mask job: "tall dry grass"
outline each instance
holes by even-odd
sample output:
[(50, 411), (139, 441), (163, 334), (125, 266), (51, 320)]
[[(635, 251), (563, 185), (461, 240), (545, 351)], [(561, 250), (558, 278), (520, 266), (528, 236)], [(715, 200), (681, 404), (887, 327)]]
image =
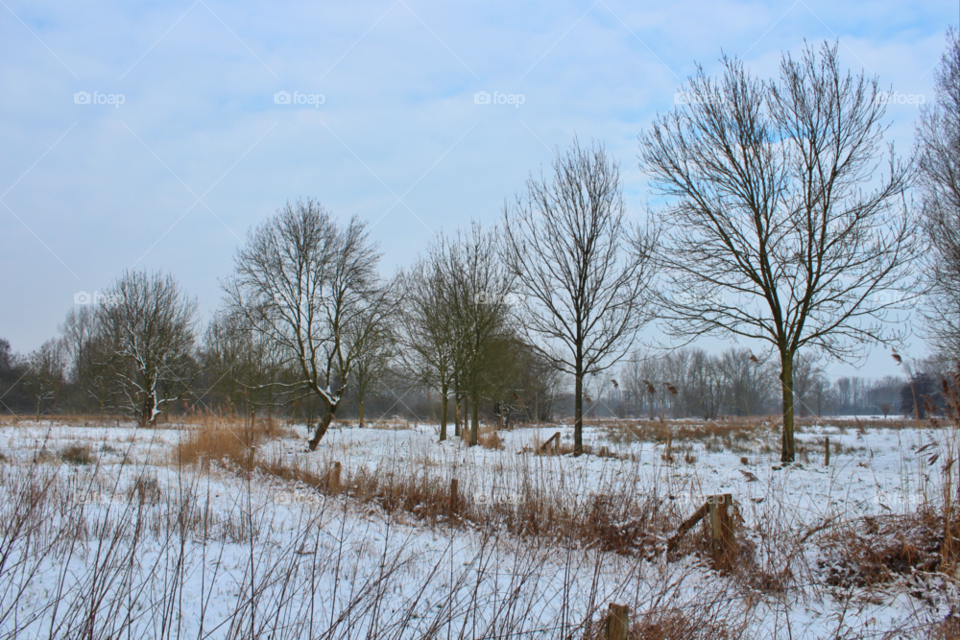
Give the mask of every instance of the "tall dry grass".
[[(570, 459), (484, 450), (491, 473), (471, 475), (471, 468), (458, 466), (459, 452), (425, 444), (400, 460), (389, 458), (367, 467), (331, 450), (321, 456), (280, 456), (270, 445), (282, 427), (209, 418), (191, 423), (163, 469), (143, 463), (105, 470), (94, 455), (88, 464), (65, 464), (56, 456), (29, 465), (0, 465), (0, 636), (88, 637), (212, 635), (216, 637), (429, 638), (490, 638), (537, 631), (541, 637), (592, 637), (610, 601), (630, 604), (634, 617), (631, 638), (743, 638), (762, 628), (769, 637), (794, 637), (788, 613), (798, 600), (847, 593), (858, 584), (848, 579), (830, 583), (830, 567), (810, 563), (817, 550), (830, 559), (834, 544), (844, 544), (847, 566), (864, 565), (881, 540), (905, 531), (896, 520), (851, 544), (848, 519), (814, 530), (797, 525), (786, 485), (773, 486), (763, 502), (738, 505), (735, 569), (721, 577), (711, 573), (709, 532), (704, 524), (688, 534), (674, 555), (663, 554), (666, 539), (696, 505), (670, 499), (697, 491), (694, 481), (675, 480), (670, 463), (651, 477), (632, 457), (607, 460), (602, 475), (588, 483), (570, 469)], [(908, 638), (950, 631), (953, 619), (934, 619), (920, 608), (916, 617), (895, 624)], [(880, 558), (886, 585), (913, 570), (929, 572), (931, 566), (905, 563), (903, 570)], [(418, 533), (427, 529), (450, 553), (425, 554)], [(231, 593), (229, 606), (209, 606), (198, 614), (190, 605), (200, 581), (199, 597), (210, 603)], [(840, 619), (829, 637), (857, 637), (857, 626)], [(342, 462), (342, 478), (335, 492), (327, 476), (334, 462)], [(709, 435), (718, 441), (737, 440), (731, 430)], [(944, 463), (928, 464), (933, 447), (922, 452), (927, 471)], [(49, 567), (63, 567), (57, 581), (48, 581)], [(957, 487), (946, 481), (930, 489), (931, 499), (946, 486)], [(451, 480), (458, 479), (458, 500), (452, 500)], [(50, 582), (62, 585), (38, 600)], [(774, 611), (772, 623), (757, 625)]]

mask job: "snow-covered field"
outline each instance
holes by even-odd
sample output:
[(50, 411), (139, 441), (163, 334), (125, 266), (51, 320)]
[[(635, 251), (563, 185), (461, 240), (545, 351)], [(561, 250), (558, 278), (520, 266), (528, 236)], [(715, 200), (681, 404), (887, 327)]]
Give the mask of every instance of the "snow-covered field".
[[(568, 444), (571, 427), (522, 428), (502, 433), (503, 449), (468, 448), (458, 441), (437, 442), (436, 425), (332, 429), (315, 452), (305, 451), (303, 426), (257, 446), (256, 459), (320, 478), (340, 462), (343, 490), (336, 494), (259, 471), (247, 473), (228, 462), (205, 469), (177, 464), (177, 447), (186, 429), (20, 422), (0, 425), (0, 637), (540, 638), (586, 637), (612, 602), (628, 604), (642, 637), (766, 638), (927, 637), (932, 624), (958, 614), (956, 581), (933, 570), (907, 572), (882, 582), (830, 581), (843, 568), (842, 527), (943, 504), (946, 462), (958, 449), (955, 429), (805, 427), (797, 436), (803, 450), (796, 465), (779, 465), (779, 432), (765, 425), (672, 440), (672, 461), (665, 460), (665, 446), (614, 422), (585, 428), (585, 442), (605, 456), (538, 456), (531, 452), (557, 430)], [(702, 544), (706, 532), (695, 528), (678, 554), (662, 553), (666, 536), (712, 494), (731, 493), (737, 507), (743, 566), (727, 574), (715, 572)], [(391, 495), (417, 485), (421, 501), (444, 493), (456, 478), (462, 514), (437, 517), (437, 505), (391, 502)], [(615, 532), (621, 547), (590, 543), (576, 515), (604, 519), (605, 532)], [(831, 439), (831, 463), (823, 466), (823, 438)]]

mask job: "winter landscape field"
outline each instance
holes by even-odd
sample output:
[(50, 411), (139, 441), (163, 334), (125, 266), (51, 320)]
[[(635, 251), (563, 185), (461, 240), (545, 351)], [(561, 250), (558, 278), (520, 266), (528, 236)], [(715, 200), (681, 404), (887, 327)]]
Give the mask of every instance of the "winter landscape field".
[(172, 2), (0, 0), (0, 640), (960, 640), (960, 16), (953, 2), (794, 0), (309, 1), (191, 0)]
[[(943, 517), (957, 487), (957, 431), (896, 420), (846, 419), (811, 421), (798, 429), (799, 462), (781, 466), (778, 432), (769, 421), (605, 421), (585, 427), (586, 454), (572, 458), (568, 425), (482, 431), (480, 448), (454, 440), (437, 443), (438, 426), (399, 421), (335, 426), (314, 453), (305, 448), (301, 425), (253, 423), (208, 416), (149, 429), (113, 422), (4, 420), (0, 429), (0, 550), (0, 635), (13, 638), (238, 637), (301, 638), (602, 638), (609, 604), (628, 605), (635, 638), (951, 638), (957, 635), (957, 584), (940, 571), (945, 560)], [(736, 547), (729, 568), (719, 569), (711, 555), (709, 526), (699, 523), (668, 553), (667, 539), (711, 495), (728, 493), (733, 497)], [(333, 486), (329, 474), (338, 462), (342, 472)], [(826, 437), (832, 449), (828, 467), (824, 462)], [(451, 504), (451, 482), (458, 480), (457, 498)], [(559, 447), (544, 442), (559, 430)], [(955, 532), (960, 518), (947, 512)]]

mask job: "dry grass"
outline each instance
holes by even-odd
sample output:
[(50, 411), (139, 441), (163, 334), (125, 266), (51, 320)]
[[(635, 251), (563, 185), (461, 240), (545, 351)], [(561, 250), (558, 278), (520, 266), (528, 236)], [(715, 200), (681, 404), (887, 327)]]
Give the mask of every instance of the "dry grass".
[(478, 444), (486, 449), (500, 450), (504, 449), (504, 443), (497, 430), (493, 428), (482, 428), (478, 436)]
[(912, 514), (873, 516), (842, 522), (826, 531), (819, 543), (826, 559), (820, 562), (828, 585), (848, 588), (853, 586), (866, 587), (891, 583), (919, 572), (930, 573), (941, 571), (954, 572), (956, 567), (943, 566), (952, 564), (948, 554), (943, 554), (946, 535), (960, 541), (960, 516), (954, 509), (954, 516), (948, 526), (941, 510), (925, 505)]
[(89, 465), (95, 463), (95, 458), (92, 449), (89, 445), (80, 443), (73, 443), (61, 449), (58, 453), (58, 457), (65, 463), (76, 465)]
[(180, 465), (192, 465), (197, 464), (204, 468), (208, 468), (211, 462), (224, 462), (249, 470), (254, 464), (256, 448), (266, 441), (289, 433), (289, 428), (268, 419), (245, 420), (225, 418), (207, 414), (203, 419), (194, 421), (186, 430), (186, 437), (181, 440), (172, 456), (172, 463)]
[[(558, 439), (545, 447), (545, 441), (541, 438), (539, 433), (535, 433), (529, 444), (521, 449), (521, 453), (530, 453), (540, 456), (574, 456), (575, 447), (573, 442)], [(636, 461), (633, 455), (615, 452), (605, 445), (598, 448), (586, 443), (583, 446), (583, 454), (603, 458)]]
[[(706, 565), (695, 558), (679, 564), (675, 556), (709, 557), (710, 539), (706, 524), (688, 533), (674, 555), (660, 562), (665, 540), (691, 511), (664, 498), (682, 487), (665, 486), (669, 479), (650, 481), (631, 460), (612, 464), (612, 474), (589, 486), (576, 484), (575, 474), (561, 475), (570, 461), (545, 456), (483, 456), (499, 465), (494, 486), (471, 485), (472, 477), (463, 473), (457, 501), (452, 500), (451, 479), (460, 472), (443, 463), (445, 447), (425, 447), (400, 463), (385, 461), (374, 468), (344, 464), (339, 491), (351, 500), (312, 502), (318, 505), (361, 504), (363, 513), (383, 512), (399, 521), (437, 527), (437, 537), (514, 534), (509, 547), (537, 549), (556, 559), (569, 549), (578, 561), (600, 551), (640, 566), (686, 567), (700, 573)], [(683, 586), (689, 600), (623, 599), (632, 606), (631, 639), (707, 638), (721, 640), (746, 637), (744, 613), (765, 599), (794, 598), (815, 578), (843, 588), (890, 583), (920, 571), (941, 572), (945, 530), (960, 539), (960, 505), (954, 504), (950, 526), (939, 509), (910, 516), (837, 523), (809, 539), (790, 517), (787, 494), (769, 494), (756, 512), (749, 527), (735, 518), (737, 547), (733, 570), (727, 577), (703, 581), (723, 597)], [(71, 501), (70, 475), (86, 477), (99, 471), (95, 467), (65, 470), (65, 465), (44, 465), (44, 473), (63, 474), (48, 493), (39, 496), (45, 477), (38, 476), (22, 489), (22, 505), (41, 504), (29, 521), (48, 536), (91, 540), (123, 535), (142, 526), (158, 537), (250, 541), (251, 553), (265, 553), (259, 542), (262, 530), (242, 511), (225, 515), (205, 504), (194, 471), (220, 466), (246, 478), (306, 490), (311, 496), (334, 493), (328, 474), (335, 451), (315, 467), (302, 467), (318, 457), (262, 459), (257, 451), (272, 438), (285, 433), (284, 428), (261, 420), (252, 424), (209, 416), (193, 421), (171, 456), (177, 466), (172, 471), (195, 485), (186, 492), (164, 490), (148, 468), (120, 491), (129, 521), (100, 522), (88, 513), (76, 527), (56, 533), (45, 522), (50, 513), (82, 514)], [(292, 580), (308, 565), (299, 565), (306, 534), (273, 565), (265, 563), (264, 583)], [(934, 628), (924, 627), (925, 637), (957, 638), (957, 620), (947, 619)], [(811, 576), (805, 560), (816, 545), (833, 561)], [(705, 436), (708, 441), (736, 441), (740, 429), (716, 427)], [(0, 466), (0, 487), (15, 497), (21, 489), (4, 480), (13, 464)], [(484, 489), (503, 489), (508, 500), (477, 500), (477, 495)], [(592, 637), (599, 611), (588, 613), (595, 622), (573, 637)], [(364, 594), (387, 593), (380, 576)], [(509, 625), (491, 627), (491, 637), (506, 637)], [(690, 450), (678, 445), (672, 451), (694, 464)], [(564, 442), (551, 453), (572, 453), (572, 444)], [(484, 429), (481, 440), (497, 437), (497, 431)], [(665, 580), (662, 594), (675, 588)], [(593, 455), (613, 455), (602, 447)], [(166, 611), (159, 604), (149, 611)]]

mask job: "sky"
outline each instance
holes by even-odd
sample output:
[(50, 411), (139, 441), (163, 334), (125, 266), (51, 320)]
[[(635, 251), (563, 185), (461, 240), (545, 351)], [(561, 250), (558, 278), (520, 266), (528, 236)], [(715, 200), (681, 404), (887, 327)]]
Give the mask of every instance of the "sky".
[[(0, 0), (0, 327), (0, 335), (22, 354), (52, 337), (69, 308), (103, 290), (127, 268), (170, 271), (199, 303), (204, 320), (221, 304), (220, 286), (248, 232), (289, 201), (313, 196), (344, 221), (354, 214), (367, 221), (383, 253), (382, 272), (387, 275), (410, 263), (436, 233), (478, 222), (498, 223), (504, 202), (522, 190), (530, 173), (548, 168), (556, 148), (567, 148), (575, 138), (601, 141), (620, 164), (629, 216), (642, 221), (653, 196), (637, 165), (638, 136), (657, 114), (675, 109), (675, 97), (698, 64), (718, 75), (722, 53), (738, 57), (760, 78), (774, 77), (783, 52), (799, 53), (806, 43), (839, 42), (840, 63), (913, 100), (888, 106), (889, 140), (909, 154), (920, 100), (933, 100), (934, 72), (944, 48), (947, 28), (960, 22), (956, 1), (916, 2), (789, 0), (782, 2), (628, 2), (621, 0), (450, 3), (413, 0), (357, 2), (66, 2)], [(830, 375), (878, 376), (898, 373), (888, 351), (876, 348), (864, 361), (830, 364)], [(914, 339), (906, 351), (922, 356), (923, 342)], [(718, 350), (729, 343), (711, 340), (703, 346)]]

